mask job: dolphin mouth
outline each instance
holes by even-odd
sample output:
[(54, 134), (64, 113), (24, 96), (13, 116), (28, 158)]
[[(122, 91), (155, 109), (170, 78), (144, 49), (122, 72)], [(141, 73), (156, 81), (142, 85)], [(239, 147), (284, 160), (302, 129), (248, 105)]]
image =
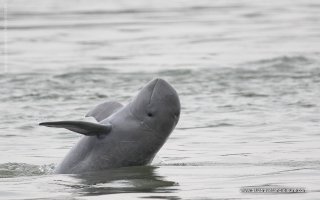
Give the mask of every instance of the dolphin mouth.
[(155, 82), (155, 83), (152, 90), (149, 101), (149, 106), (151, 104), (152, 98), (155, 92), (156, 88), (157, 85), (160, 79), (158, 78), (154, 80)]

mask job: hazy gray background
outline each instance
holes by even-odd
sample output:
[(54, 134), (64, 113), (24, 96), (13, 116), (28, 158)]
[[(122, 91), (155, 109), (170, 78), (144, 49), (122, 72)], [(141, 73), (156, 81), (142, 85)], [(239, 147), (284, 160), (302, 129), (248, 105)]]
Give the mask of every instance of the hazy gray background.
[[(222, 1), (186, 0), (182, 1), (118, 0), (111, 1), (95, 0), (1, 0), (0, 111), (0, 199), (104, 199), (108, 197), (114, 199), (291, 199), (315, 199), (319, 197), (320, 186), (320, 122), (320, 2), (304, 0), (271, 0), (267, 1), (231, 0)], [(87, 111), (100, 102), (107, 100), (115, 100), (125, 103), (147, 82), (155, 77), (163, 77), (178, 90), (183, 108), (178, 126), (159, 153), (152, 167), (142, 167), (113, 170), (88, 176), (51, 175), (52, 169), (81, 136), (68, 131), (38, 127), (37, 122), (48, 120), (81, 119)], [(304, 194), (243, 194), (239, 192), (241, 186), (261, 186), (304, 187), (309, 191)], [(5, 6), (7, 10), (6, 23), (3, 15)]]

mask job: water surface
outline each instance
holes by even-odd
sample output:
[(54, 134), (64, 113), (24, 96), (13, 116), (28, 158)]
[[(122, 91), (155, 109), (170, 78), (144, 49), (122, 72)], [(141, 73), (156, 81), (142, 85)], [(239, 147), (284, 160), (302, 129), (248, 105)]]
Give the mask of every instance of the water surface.
[[(2, 48), (5, 41), (1, 41), (2, 58), (0, 80), (0, 199), (203, 199), (315, 199), (319, 197), (320, 173), (319, 149), (320, 95), (320, 4), (315, 1), (251, 1), (247, 0), (209, 1), (123, 1), (45, 0), (41, 1), (11, 0), (7, 2), (7, 49)], [(36, 126), (41, 121), (70, 119), (79, 120), (95, 105), (106, 100), (115, 100), (125, 104), (146, 82), (156, 77), (161, 77), (171, 83), (179, 93), (182, 106), (180, 122), (151, 166), (134, 167), (110, 170), (82, 175), (53, 175), (52, 170), (81, 136), (61, 129), (52, 129)], [(305, 187), (308, 193), (300, 194), (246, 194), (239, 192), (242, 186), (264, 186)], [(4, 22), (1, 17), (2, 30)]]

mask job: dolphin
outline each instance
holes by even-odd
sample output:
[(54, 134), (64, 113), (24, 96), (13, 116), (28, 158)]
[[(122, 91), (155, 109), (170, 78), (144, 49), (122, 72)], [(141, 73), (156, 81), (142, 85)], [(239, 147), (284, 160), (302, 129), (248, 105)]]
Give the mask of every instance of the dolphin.
[(180, 114), (180, 101), (177, 92), (169, 83), (162, 79), (156, 78), (143, 87), (139, 93), (125, 106), (117, 102), (105, 102), (97, 106), (87, 113), (85, 117), (94, 117), (98, 123), (79, 121), (67, 121), (43, 122), (38, 125), (42, 126), (64, 128), (84, 135), (55, 169), (53, 173), (62, 174), (80, 174), (88, 172), (114, 168), (145, 165), (150, 164), (156, 154), (163, 145), (178, 122)]

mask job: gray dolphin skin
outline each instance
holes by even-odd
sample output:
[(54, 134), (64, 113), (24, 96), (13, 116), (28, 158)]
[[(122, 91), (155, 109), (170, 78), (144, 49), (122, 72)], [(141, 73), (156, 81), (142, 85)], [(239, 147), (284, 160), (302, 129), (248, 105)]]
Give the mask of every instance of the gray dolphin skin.
[(177, 93), (171, 85), (163, 79), (158, 78), (151, 81), (145, 86), (141, 90), (128, 104), (124, 106), (117, 102), (106, 102), (97, 106), (86, 115), (86, 117), (94, 117), (97, 121), (97, 123), (86, 122), (82, 121), (68, 121), (46, 122), (41, 123), (38, 125), (51, 127), (64, 128), (84, 135), (76, 145), (71, 150), (59, 165), (55, 168), (55, 173), (62, 174), (72, 174), (83, 173), (111, 168), (145, 165), (150, 163), (156, 154), (163, 145), (175, 127), (179, 119), (180, 113), (180, 101)]

